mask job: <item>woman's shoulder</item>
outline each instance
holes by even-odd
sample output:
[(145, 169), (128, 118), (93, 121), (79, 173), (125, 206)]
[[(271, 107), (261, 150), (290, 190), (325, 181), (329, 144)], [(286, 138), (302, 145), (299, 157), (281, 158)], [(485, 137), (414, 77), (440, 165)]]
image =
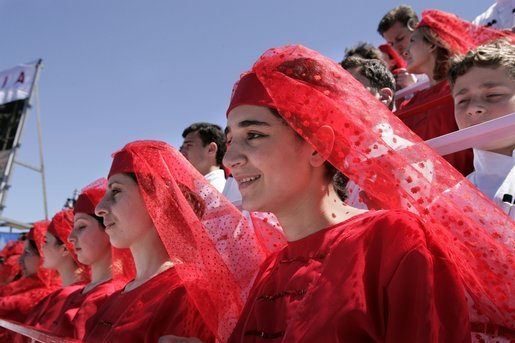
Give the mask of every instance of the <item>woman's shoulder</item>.
[(425, 225), (419, 216), (406, 210), (379, 210), (377, 211), (370, 211), (355, 218), (346, 230), (342, 230), (341, 241), (356, 241), (361, 242), (374, 249), (387, 252), (391, 250), (394, 250), (400, 253), (418, 247), (426, 245), (427, 234)]

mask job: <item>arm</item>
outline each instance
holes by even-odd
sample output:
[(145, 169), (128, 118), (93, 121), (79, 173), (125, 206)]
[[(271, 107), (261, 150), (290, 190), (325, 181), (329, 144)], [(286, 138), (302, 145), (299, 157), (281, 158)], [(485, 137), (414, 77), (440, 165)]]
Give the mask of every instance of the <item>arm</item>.
[(419, 247), (412, 250), (406, 254), (399, 264), (386, 289), (387, 310), (385, 314), (386, 330), (386, 342), (465, 342), (470, 341), (470, 331), (468, 319), (468, 312), (462, 285), (457, 274), (447, 260), (441, 256), (432, 254), (426, 247)]

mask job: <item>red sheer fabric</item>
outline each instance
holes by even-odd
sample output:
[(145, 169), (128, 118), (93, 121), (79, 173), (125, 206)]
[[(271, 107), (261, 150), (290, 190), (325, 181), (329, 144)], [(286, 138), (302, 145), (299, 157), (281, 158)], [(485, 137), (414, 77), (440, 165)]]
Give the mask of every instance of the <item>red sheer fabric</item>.
[[(265, 262), (257, 279), (243, 313), (230, 342), (262, 342), (264, 338), (278, 338), (285, 342), (366, 342), (370, 341), (399, 342), (463, 342), (469, 340), (470, 334), (466, 303), (460, 281), (454, 270), (450, 269), (445, 255), (424, 236), (424, 227), (417, 217), (406, 211), (371, 211), (323, 230), (297, 241), (288, 243), (286, 248)], [(430, 326), (427, 322), (427, 318), (433, 318)]]
[(463, 54), (476, 47), (489, 41), (505, 37), (515, 43), (515, 34), (509, 31), (502, 31), (483, 26), (479, 26), (464, 20), (458, 17), (454, 14), (436, 10), (428, 10), (422, 12), (422, 19), (416, 27), (430, 27), (446, 44), (448, 49), (454, 54), (458, 53)]
[(108, 298), (104, 304), (94, 316), (87, 322), (84, 342), (92, 342), (96, 343), (105, 342), (157, 342), (160, 336), (171, 334), (183, 337), (198, 337), (204, 342), (214, 342), (213, 334), (206, 326), (197, 309), (188, 296), (182, 281), (179, 277), (176, 268), (170, 268), (154, 277), (142, 285), (128, 292), (118, 291)]
[(227, 199), (214, 189), (180, 153), (165, 143), (153, 141), (137, 141), (127, 145), (120, 151), (115, 153), (110, 175), (127, 172), (135, 173), (144, 202), (162, 241), (170, 257), (191, 301), (197, 308), (208, 327), (221, 341), (226, 341), (235, 325), (260, 264), (269, 253), (266, 248), (274, 245), (260, 243), (246, 219)]
[[(515, 316), (513, 295), (515, 275), (513, 249), (514, 243), (515, 223), (418, 137), (335, 62), (310, 49), (297, 45), (269, 49), (260, 57), (251, 70), (263, 85), (282, 117), (307, 141), (315, 148), (324, 151), (324, 147), (332, 142), (331, 137), (321, 136), (320, 128), (327, 125), (334, 130), (335, 137), (328, 161), (368, 193), (374, 195), (384, 208), (404, 209), (419, 215), (428, 229), (428, 240), (441, 247), (453, 262), (471, 298), (470, 311), (479, 312), (478, 320), (514, 328)], [(231, 102), (230, 109), (236, 105)]]
[[(426, 89), (416, 92), (412, 98), (402, 103), (399, 108), (395, 113), (404, 123), (409, 128), (421, 138), (426, 140), (459, 130), (454, 115), (454, 102), (448, 82), (445, 81)], [(463, 151), (458, 152), (444, 156), (447, 161), (463, 175), (466, 176), (473, 171), (473, 153), (471, 148)]]

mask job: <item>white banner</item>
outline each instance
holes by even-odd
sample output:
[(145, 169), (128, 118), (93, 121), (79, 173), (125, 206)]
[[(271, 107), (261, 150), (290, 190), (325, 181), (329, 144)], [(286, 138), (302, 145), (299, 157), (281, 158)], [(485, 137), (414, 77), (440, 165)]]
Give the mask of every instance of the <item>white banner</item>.
[(25, 64), (0, 72), (0, 105), (14, 101), (26, 99), (30, 94), (36, 72), (37, 65), (41, 62), (35, 61), (30, 63)]
[(426, 141), (426, 143), (435, 149), (442, 156), (452, 153), (470, 148), (475, 148), (484, 150), (488, 150), (498, 145), (499, 142), (510, 141), (515, 140), (515, 113), (504, 116), (444, 135)]

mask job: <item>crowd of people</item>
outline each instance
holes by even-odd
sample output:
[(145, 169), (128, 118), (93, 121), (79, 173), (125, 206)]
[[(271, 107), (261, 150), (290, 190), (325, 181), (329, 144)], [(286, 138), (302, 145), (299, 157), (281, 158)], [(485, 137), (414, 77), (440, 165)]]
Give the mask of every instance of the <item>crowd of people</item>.
[[(161, 141), (134, 141), (114, 153), (109, 175), (83, 188), (72, 209), (63, 209), (49, 221), (36, 222), (27, 234), (0, 251), (0, 320), (19, 325), (0, 330), (0, 340), (26, 343), (44, 334), (56, 341), (117, 342), (511, 342), (515, 341), (514, 266), (515, 226), (515, 140), (511, 137), (441, 157), (423, 141), (515, 113), (515, 35), (512, 31), (515, 2), (499, 1), (472, 23), (440, 10), (423, 11), (420, 17), (406, 4), (392, 9), (379, 21), (378, 32), (387, 42), (377, 48), (367, 42), (348, 49), (340, 64), (300, 44), (269, 48), (234, 86), (228, 109), (226, 129), (212, 123), (194, 123), (183, 131), (183, 143), (179, 150)], [(405, 90), (417, 86), (415, 93)]]

